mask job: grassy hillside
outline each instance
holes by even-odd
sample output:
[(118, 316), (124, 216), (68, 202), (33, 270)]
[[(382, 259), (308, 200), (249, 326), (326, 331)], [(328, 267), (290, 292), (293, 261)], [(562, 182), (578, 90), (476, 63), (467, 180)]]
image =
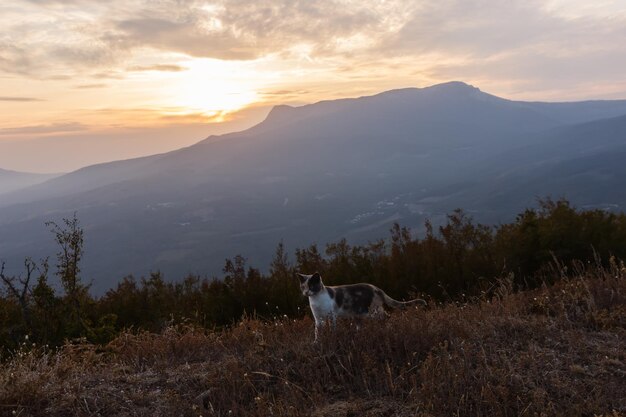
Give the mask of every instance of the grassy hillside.
[(25, 416), (110, 415), (139, 416), (177, 415), (192, 416), (302, 416), (553, 416), (626, 416), (626, 267), (613, 261), (608, 268), (584, 267), (572, 278), (563, 278), (552, 286), (514, 294), (510, 278), (502, 279), (492, 296), (395, 313), (388, 320), (362, 323), (359, 329), (345, 322), (335, 332), (328, 330), (319, 344), (313, 345), (313, 324), (310, 318), (295, 320), (278, 316), (273, 322), (248, 318), (227, 330), (212, 332), (184, 326), (168, 327), (159, 334), (127, 331), (103, 347), (79, 342), (65, 345), (56, 352), (25, 342), (23, 348), (5, 360), (0, 370), (0, 414)]

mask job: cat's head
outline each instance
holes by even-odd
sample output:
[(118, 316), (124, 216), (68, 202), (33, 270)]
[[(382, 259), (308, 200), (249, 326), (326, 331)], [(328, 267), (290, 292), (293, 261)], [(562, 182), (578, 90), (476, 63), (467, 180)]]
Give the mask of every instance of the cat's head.
[(313, 275), (307, 275), (298, 273), (296, 274), (299, 279), (300, 283), (300, 287), (303, 295), (308, 297), (309, 296), (313, 296), (323, 290), (323, 284), (321, 279), (321, 275), (316, 271)]

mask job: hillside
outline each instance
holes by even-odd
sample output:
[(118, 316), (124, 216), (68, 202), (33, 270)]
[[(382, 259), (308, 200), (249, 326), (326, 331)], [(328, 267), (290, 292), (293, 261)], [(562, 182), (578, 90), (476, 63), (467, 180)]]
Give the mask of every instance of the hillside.
[(537, 198), (549, 195), (568, 198), (579, 206), (623, 208), (626, 204), (620, 158), (604, 158), (622, 152), (625, 132), (626, 101), (563, 103), (534, 103), (505, 100), (463, 83), (453, 82), (420, 89), (395, 90), (368, 97), (321, 102), (301, 107), (277, 106), (262, 123), (246, 131), (210, 137), (192, 146), (169, 153), (88, 167), (41, 184), (3, 196), (0, 200), (0, 258), (9, 260), (8, 271), (18, 273), (23, 256), (44, 257), (55, 253), (43, 222), (71, 216), (76, 210), (88, 233), (83, 271), (93, 282), (93, 291), (101, 294), (126, 275), (146, 276), (150, 271), (160, 271), (173, 280), (188, 274), (218, 275), (226, 258), (246, 253), (254, 264), (265, 265), (281, 239), (290, 250), (314, 242), (329, 242), (345, 238), (360, 244), (385, 234), (395, 220), (420, 231), (426, 218), (439, 225), (453, 208), (464, 207), (488, 224), (506, 221)]
[(472, 212), (476, 212), (481, 220), (492, 221), (487, 213), (496, 209), (500, 214), (517, 212), (533, 205), (538, 196), (563, 197), (582, 207), (622, 211), (626, 208), (626, 190), (623, 186), (626, 171), (622, 162), (626, 154), (626, 116), (606, 119), (551, 129), (540, 136), (540, 140), (503, 153), (485, 158), (479, 167), (465, 172), (466, 178), (482, 178), (466, 185), (464, 189), (432, 204), (431, 210), (443, 210), (451, 206), (465, 207)]
[(290, 320), (279, 315), (270, 320), (246, 319), (224, 331), (205, 331), (184, 326), (166, 327), (161, 333), (127, 332), (103, 347), (82, 343), (66, 344), (57, 352), (24, 343), (24, 347), (0, 367), (0, 414), (27, 416), (109, 415), (317, 416), (490, 416), (535, 415), (566, 416), (581, 415), (615, 417), (626, 414), (626, 357), (624, 349), (626, 330), (626, 267), (613, 262), (608, 269), (581, 269), (575, 277), (538, 290), (514, 293), (510, 279), (501, 279), (492, 296), (434, 305), (426, 309), (396, 313), (388, 320), (363, 323), (359, 329), (344, 323), (335, 332), (327, 331), (319, 345), (312, 345), (312, 320)]
[(62, 174), (41, 174), (27, 173), (1, 169), (0, 167), (0, 195), (8, 193), (42, 183), (56, 177), (60, 176)]

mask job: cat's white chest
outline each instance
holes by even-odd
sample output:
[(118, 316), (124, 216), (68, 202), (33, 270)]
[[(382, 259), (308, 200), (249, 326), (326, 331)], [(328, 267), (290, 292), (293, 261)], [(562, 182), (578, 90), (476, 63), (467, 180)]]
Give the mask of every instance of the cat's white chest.
[(334, 300), (330, 297), (327, 291), (323, 291), (313, 296), (309, 296), (310, 307), (314, 316), (316, 323), (319, 324), (323, 323), (325, 319), (330, 318), (334, 318), (335, 312), (335, 304)]

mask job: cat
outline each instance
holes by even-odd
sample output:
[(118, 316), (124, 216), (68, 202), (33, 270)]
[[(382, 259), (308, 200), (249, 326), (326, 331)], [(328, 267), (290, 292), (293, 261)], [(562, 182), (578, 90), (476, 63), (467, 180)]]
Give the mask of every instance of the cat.
[(337, 318), (348, 317), (356, 318), (365, 317), (381, 317), (386, 315), (385, 307), (391, 309), (401, 309), (418, 304), (426, 306), (426, 301), (422, 299), (416, 299), (404, 302), (396, 300), (390, 297), (382, 290), (374, 285), (362, 283), (349, 285), (331, 286), (324, 285), (320, 274), (317, 272), (311, 275), (297, 273), (300, 283), (300, 288), (303, 295), (308, 297), (311, 310), (315, 320), (315, 341), (318, 340), (319, 330), (329, 319), (334, 326)]

